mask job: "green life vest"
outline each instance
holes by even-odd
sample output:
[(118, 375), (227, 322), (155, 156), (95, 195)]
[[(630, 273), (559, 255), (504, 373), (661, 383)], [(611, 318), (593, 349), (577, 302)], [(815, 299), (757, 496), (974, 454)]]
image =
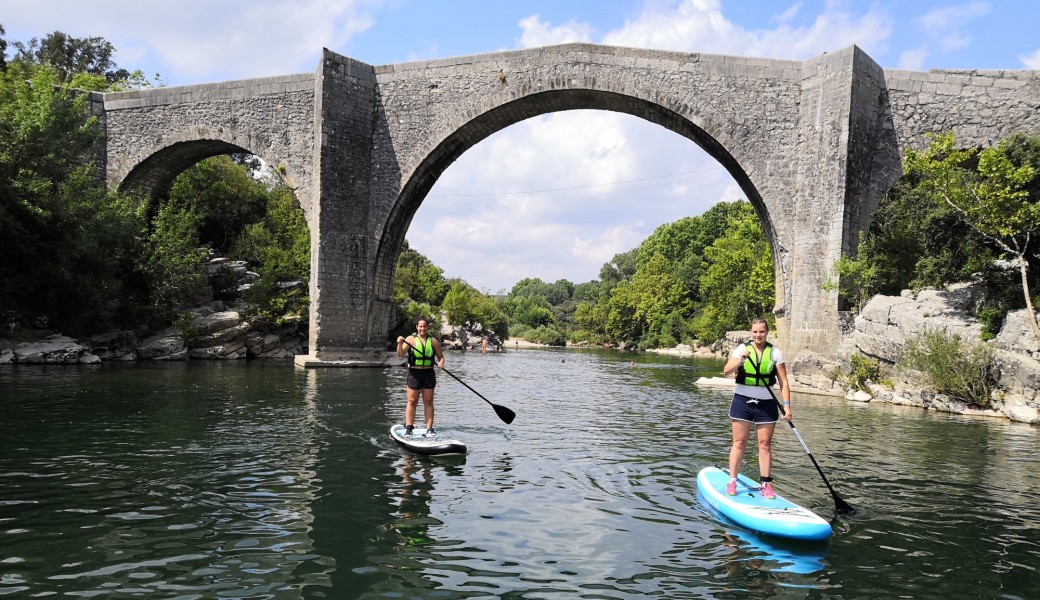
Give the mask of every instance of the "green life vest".
[(736, 374), (736, 382), (745, 385), (771, 387), (777, 382), (776, 368), (772, 361), (771, 352), (772, 345), (767, 342), (762, 354), (761, 361), (756, 363), (754, 358), (757, 354), (752, 343), (748, 342), (746, 346), (748, 350), (748, 357)]
[(434, 348), (432, 337), (427, 337), (425, 344), (421, 341), (417, 333), (412, 336), (417, 345), (413, 347), (409, 355), (409, 365), (417, 367), (433, 367)]

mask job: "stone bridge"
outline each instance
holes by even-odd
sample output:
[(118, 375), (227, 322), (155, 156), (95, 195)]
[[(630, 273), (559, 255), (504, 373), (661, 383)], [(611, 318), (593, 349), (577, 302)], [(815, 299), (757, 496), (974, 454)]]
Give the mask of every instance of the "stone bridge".
[(575, 44), (375, 67), (326, 50), (315, 73), (99, 95), (93, 99), (107, 129), (106, 170), (109, 187), (161, 198), (178, 172), (207, 157), (234, 152), (252, 152), (277, 169), (295, 191), (311, 229), (310, 356), (296, 358), (304, 366), (384, 364), (396, 262), (412, 217), (441, 173), (466, 150), (492, 134), (524, 119), (559, 110), (594, 109), (625, 112), (669, 129), (699, 145), (730, 172), (760, 216), (775, 257), (777, 334), (792, 363), (835, 357), (843, 326), (842, 298), (821, 288), (834, 261), (855, 249), (859, 233), (868, 229), (879, 200), (901, 174), (901, 158), (908, 147), (924, 147), (926, 133), (952, 131), (962, 146), (988, 146), (1016, 131), (1040, 132), (1040, 72), (962, 70), (914, 72), (881, 69), (865, 52), (855, 46), (800, 62)]

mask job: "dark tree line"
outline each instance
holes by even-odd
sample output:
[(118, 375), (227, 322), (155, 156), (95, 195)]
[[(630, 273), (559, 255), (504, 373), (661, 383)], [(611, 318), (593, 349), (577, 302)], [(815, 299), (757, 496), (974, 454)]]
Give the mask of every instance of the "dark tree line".
[[(95, 333), (114, 328), (146, 329), (167, 326), (184, 306), (212, 296), (253, 301), (255, 321), (276, 324), (306, 320), (306, 282), (309, 275), (309, 234), (294, 195), (276, 176), (260, 177), (256, 157), (215, 157), (198, 163), (181, 174), (157, 205), (107, 190), (92, 154), (103, 132), (95, 118), (87, 116), (85, 95), (71, 89), (109, 90), (140, 86), (139, 74), (119, 69), (112, 59), (114, 47), (101, 38), (73, 38), (58, 31), (38, 41), (7, 43), (0, 25), (0, 201), (0, 314), (7, 328), (39, 322), (71, 334)], [(247, 292), (239, 292), (224, 272), (208, 273), (204, 264), (211, 254), (248, 261), (260, 278)], [(13, 58), (6, 55), (10, 46), (17, 50)], [(299, 285), (280, 285), (295, 280)]]

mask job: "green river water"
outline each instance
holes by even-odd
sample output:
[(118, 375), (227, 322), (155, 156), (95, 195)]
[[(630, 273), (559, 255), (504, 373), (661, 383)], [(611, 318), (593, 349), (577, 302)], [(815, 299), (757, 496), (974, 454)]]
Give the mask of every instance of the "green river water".
[[(297, 369), (287, 361), (104, 364), (99, 367), (0, 365), (0, 597), (160, 598), (1037, 598), (1040, 591), (1040, 428), (998, 420), (966, 418), (889, 405), (864, 405), (828, 397), (795, 394), (795, 423), (841, 498), (856, 508), (856, 514), (836, 516), (833, 499), (788, 427), (778, 428), (774, 444), (776, 491), (831, 520), (836, 534), (827, 544), (790, 544), (762, 538), (717, 520), (697, 499), (694, 478), (700, 467), (725, 462), (730, 442), (727, 391), (695, 387), (697, 377), (719, 375), (721, 362), (599, 351), (520, 350), (501, 354), (448, 353), (448, 369), (490, 400), (518, 413), (513, 425), (502, 424), (489, 404), (443, 373), (437, 389), (437, 427), (469, 444), (465, 458), (438, 460), (410, 455), (392, 443), (386, 431), (404, 416), (404, 369)], [(752, 451), (745, 470), (757, 469)]]

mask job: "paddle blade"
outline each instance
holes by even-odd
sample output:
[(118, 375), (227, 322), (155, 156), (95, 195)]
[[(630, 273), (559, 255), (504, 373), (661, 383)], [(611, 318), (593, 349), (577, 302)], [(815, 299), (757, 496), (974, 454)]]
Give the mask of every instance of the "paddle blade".
[(507, 424), (511, 424), (516, 416), (515, 412), (503, 406), (492, 404), (495, 411), (501, 420)]
[(854, 508), (846, 502), (836, 495), (834, 495), (835, 504), (836, 510), (839, 514), (853, 514), (856, 512)]

